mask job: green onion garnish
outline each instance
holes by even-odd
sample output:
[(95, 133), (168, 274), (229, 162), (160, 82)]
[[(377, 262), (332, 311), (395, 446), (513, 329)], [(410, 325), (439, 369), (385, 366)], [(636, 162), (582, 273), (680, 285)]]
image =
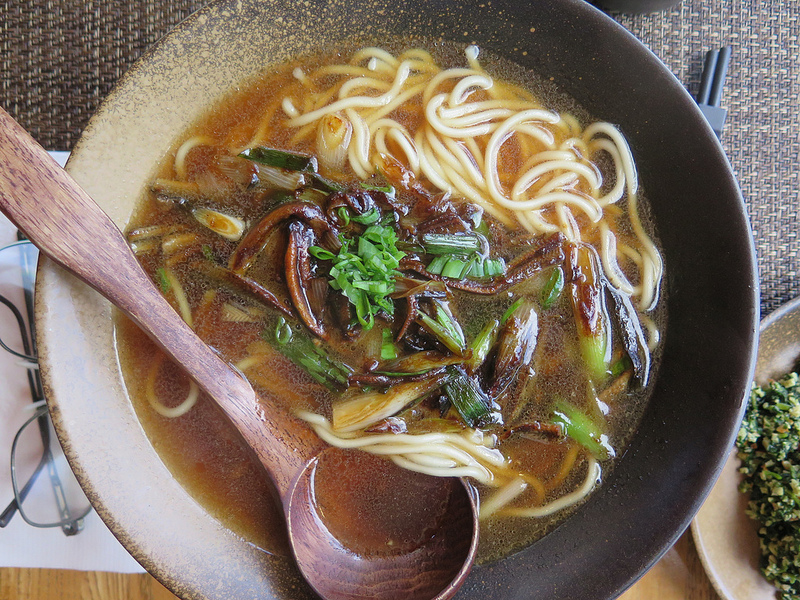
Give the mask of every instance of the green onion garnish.
[(292, 171), (305, 172), (314, 172), (318, 171), (316, 158), (312, 156), (259, 146), (242, 151), (239, 155), (241, 157), (263, 165)]
[(340, 235), (341, 247), (337, 255), (317, 246), (309, 248), (310, 253), (318, 259), (332, 262), (329, 282), (332, 288), (343, 293), (355, 308), (357, 318), (365, 329), (371, 329), (374, 323), (374, 317), (381, 309), (390, 315), (394, 315), (394, 303), (388, 296), (394, 292), (399, 261), (405, 254), (397, 248), (397, 233), (390, 227), (377, 223), (369, 226), (356, 240)]

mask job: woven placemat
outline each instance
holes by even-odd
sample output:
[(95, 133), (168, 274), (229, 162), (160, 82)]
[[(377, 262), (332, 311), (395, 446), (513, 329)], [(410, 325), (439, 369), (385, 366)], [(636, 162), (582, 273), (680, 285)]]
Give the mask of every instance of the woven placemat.
[[(723, 142), (748, 204), (756, 241), (761, 278), (762, 310), (765, 314), (800, 293), (798, 221), (799, 198), (800, 102), (797, 94), (800, 89), (800, 3), (757, 0), (683, 0), (677, 7), (661, 13), (634, 16), (614, 15), (660, 57), (693, 94), (697, 91), (705, 51), (729, 44), (734, 54), (721, 104), (729, 110)], [(0, 105), (7, 109), (48, 149), (70, 149), (98, 104), (117, 80), (142, 52), (175, 24), (206, 3), (199, 0), (0, 0)]]

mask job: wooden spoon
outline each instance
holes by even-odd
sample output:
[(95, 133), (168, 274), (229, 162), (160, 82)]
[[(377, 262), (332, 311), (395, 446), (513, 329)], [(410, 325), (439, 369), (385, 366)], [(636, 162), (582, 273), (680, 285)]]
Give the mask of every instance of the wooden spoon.
[[(4, 110), (0, 109), (0, 210), (23, 231), (43, 253), (100, 292), (133, 320), (208, 393), (235, 425), (273, 479), (283, 505), (290, 540), (300, 571), (317, 593), (330, 600), (348, 600), (358, 598), (420, 600), (451, 598), (462, 584), (474, 560), (478, 535), (476, 498), (470, 487), (461, 480), (428, 477), (394, 467), (391, 463), (360, 452), (356, 457), (325, 445), (301, 420), (259, 398), (242, 374), (221, 359), (214, 350), (201, 341), (170, 306), (141, 267), (118, 228), (64, 170)], [(370, 502), (356, 513), (358, 535), (358, 551), (331, 531), (342, 532), (340, 521), (336, 528), (324, 523), (317, 506), (325, 503), (325, 514), (338, 512), (335, 505), (350, 514), (367, 488)], [(362, 491), (348, 498), (319, 497), (318, 489), (336, 489), (345, 473), (336, 467), (345, 464), (358, 473), (357, 482), (349, 487)], [(382, 524), (403, 525), (402, 544), (388, 538)], [(372, 477), (382, 481), (382, 485), (371, 485)], [(407, 512), (394, 514), (398, 504)]]

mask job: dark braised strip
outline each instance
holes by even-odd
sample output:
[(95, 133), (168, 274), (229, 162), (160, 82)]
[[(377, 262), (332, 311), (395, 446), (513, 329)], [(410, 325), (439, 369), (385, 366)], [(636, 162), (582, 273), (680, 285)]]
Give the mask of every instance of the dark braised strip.
[(349, 378), (348, 382), (350, 385), (387, 387), (396, 384), (409, 382), (422, 381), (444, 374), (446, 367), (442, 366), (421, 373), (417, 373), (390, 375), (372, 372), (353, 373)]
[(500, 333), (493, 373), (493, 382), (488, 394), (495, 399), (499, 398), (512, 382), (516, 380), (522, 368), (531, 364), (538, 337), (539, 330), (537, 313), (532, 305), (523, 303), (509, 316)]
[(649, 378), (650, 364), (650, 353), (647, 342), (635, 309), (629, 297), (617, 290), (605, 280), (605, 287), (608, 291), (615, 309), (610, 313), (616, 317), (623, 344), (633, 367), (633, 374), (638, 383), (642, 387), (646, 386)]
[(313, 276), (308, 249), (317, 242), (313, 230), (307, 225), (299, 221), (291, 221), (288, 226), (289, 236), (285, 258), (285, 275), (290, 296), (301, 320), (313, 333), (322, 339), (326, 340), (330, 337), (321, 319), (314, 314), (308, 295), (309, 283)]
[(400, 342), (407, 333), (409, 328), (416, 320), (419, 304), (417, 297), (415, 295), (411, 295), (406, 298), (407, 302), (407, 313), (402, 325), (395, 338), (395, 342)]
[(264, 302), (272, 306), (288, 317), (294, 317), (294, 311), (271, 292), (256, 281), (243, 275), (238, 274), (224, 267), (207, 260), (199, 260), (191, 265), (191, 268), (203, 273), (207, 276), (227, 285), (229, 287), (248, 294), (256, 299)]
[(563, 263), (565, 257), (563, 248), (565, 239), (561, 233), (554, 233), (547, 237), (539, 246), (515, 259), (509, 266), (506, 275), (497, 277), (487, 282), (451, 279), (430, 273), (420, 259), (414, 256), (408, 256), (400, 261), (400, 269), (415, 272), (430, 279), (443, 282), (450, 287), (464, 291), (484, 295), (495, 295), (524, 280), (545, 268)]
[(564, 435), (564, 429), (562, 425), (555, 423), (538, 421), (538, 420), (519, 424), (512, 427), (503, 428), (497, 432), (498, 439), (503, 441), (516, 434), (521, 433), (535, 433), (540, 434), (549, 439), (561, 439)]
[(605, 303), (605, 296), (602, 284), (603, 278), (600, 262), (595, 250), (586, 244), (574, 243), (569, 246), (565, 283), (570, 291), (582, 354), (592, 376), (597, 381), (604, 379), (608, 369), (609, 356), (610, 324)]
[(264, 249), (271, 234), (278, 226), (290, 219), (296, 219), (304, 222), (311, 227), (320, 239), (327, 234), (327, 239), (332, 243), (338, 243), (338, 230), (329, 221), (320, 207), (312, 203), (296, 201), (284, 204), (279, 206), (266, 215), (260, 222), (251, 228), (239, 244), (229, 259), (229, 269), (238, 274), (242, 274), (247, 271), (258, 254)]

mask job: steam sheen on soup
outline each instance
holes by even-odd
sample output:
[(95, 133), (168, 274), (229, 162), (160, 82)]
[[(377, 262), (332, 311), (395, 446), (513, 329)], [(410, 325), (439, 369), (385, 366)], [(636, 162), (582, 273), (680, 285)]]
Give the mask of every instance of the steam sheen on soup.
[[(641, 206), (635, 167), (626, 140), (612, 124), (597, 122), (529, 74), (499, 61), (479, 61), (479, 49), (437, 45), (431, 49), (370, 47), (300, 59), (273, 69), (234, 93), (178, 140), (154, 179), (127, 234), (135, 253), (171, 302), (198, 334), (245, 374), (260, 393), (266, 410), (292, 410), (331, 445), (359, 449), (421, 473), (469, 478), (480, 490), (481, 561), (494, 560), (534, 541), (583, 501), (609, 472), (639, 419), (657, 354), (662, 263)], [(193, 495), (230, 528), (269, 552), (286, 552), (281, 516), (262, 469), (221, 414), (134, 326), (121, 319), (118, 328), (123, 369), (141, 421), (164, 461)]]

